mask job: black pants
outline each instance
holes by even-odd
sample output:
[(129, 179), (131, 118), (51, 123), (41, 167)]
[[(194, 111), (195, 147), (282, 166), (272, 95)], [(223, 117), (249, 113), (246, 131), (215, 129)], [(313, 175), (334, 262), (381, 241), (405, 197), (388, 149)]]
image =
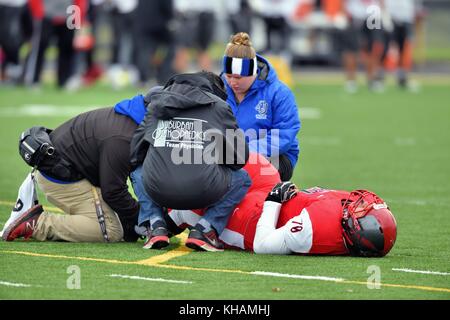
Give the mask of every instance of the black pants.
[[(39, 83), (43, 65), (45, 51), (53, 38), (56, 38), (58, 51), (57, 66), (57, 80), (59, 88), (63, 86), (73, 73), (73, 61), (75, 50), (74, 52), (73, 44), (74, 30), (67, 28), (66, 24), (54, 25), (49, 19), (44, 19), (40, 22), (34, 20), (34, 25), (32, 41), (32, 47), (31, 52), (27, 60), (26, 73), (32, 75), (28, 76), (33, 79), (28, 79), (26, 74), (26, 81), (32, 81), (32, 83)], [(32, 56), (37, 54), (36, 59)]]
[(4, 67), (9, 63), (15, 64), (15, 65), (19, 64), (19, 50), (22, 43), (22, 39), (21, 22), (20, 18), (22, 10), (22, 7), (16, 7), (0, 5), (0, 47), (4, 50), (5, 56)]
[(371, 53), (375, 43), (383, 43), (383, 30), (377, 29), (369, 29), (367, 26), (365, 21), (361, 20), (351, 20), (348, 28), (339, 32), (338, 31), (340, 45), (343, 52), (348, 52), (357, 53), (361, 49)]
[[(287, 156), (285, 155), (281, 155), (277, 158), (279, 159), (274, 159), (274, 157), (270, 158), (271, 161), (275, 166), (278, 170), (280, 177), (282, 181), (289, 181), (292, 177), (293, 173), (293, 169), (294, 169), (291, 162)], [(277, 161), (278, 161), (278, 165), (276, 165), (272, 162)]]
[[(156, 78), (159, 85), (164, 85), (170, 77), (174, 74), (172, 65), (175, 55), (175, 48), (172, 35), (169, 31), (151, 32), (147, 32), (144, 30), (138, 30), (136, 35), (137, 39), (138, 48), (136, 53), (137, 57), (137, 65), (140, 77), (140, 81), (145, 83), (147, 81), (151, 78)], [(159, 66), (154, 66), (152, 61), (157, 50), (162, 48), (164, 51), (162, 60)]]
[(263, 17), (266, 29), (266, 47), (265, 51), (273, 51), (276, 53), (278, 53), (289, 50), (289, 45), (291, 29), (288, 23), (284, 17)]
[(399, 51), (399, 55), (403, 55), (404, 50), (407, 39), (408, 40), (411, 38), (413, 27), (412, 23), (404, 23), (394, 22), (394, 29), (392, 35), (392, 41), (393, 41), (397, 44)]
[(112, 53), (110, 63), (113, 64), (127, 64), (134, 65), (135, 63), (136, 56), (135, 56), (137, 48), (136, 39), (134, 33), (135, 27), (138, 22), (134, 17), (134, 13), (120, 13), (116, 10), (111, 11), (111, 25), (114, 36), (112, 40)]
[(176, 38), (177, 46), (185, 48), (193, 48), (202, 51), (207, 51), (213, 41), (216, 19), (214, 13), (205, 11), (206, 12), (192, 12), (188, 11), (180, 15), (178, 28), (176, 34)]
[[(88, 8), (87, 17), (89, 22), (91, 23), (92, 33), (95, 38), (96, 34), (98, 22), (97, 19), (99, 9), (98, 5), (94, 5), (90, 4)], [(94, 45), (91, 49), (87, 51), (85, 55), (86, 63), (86, 70), (88, 70), (94, 66), (94, 60), (95, 42)]]

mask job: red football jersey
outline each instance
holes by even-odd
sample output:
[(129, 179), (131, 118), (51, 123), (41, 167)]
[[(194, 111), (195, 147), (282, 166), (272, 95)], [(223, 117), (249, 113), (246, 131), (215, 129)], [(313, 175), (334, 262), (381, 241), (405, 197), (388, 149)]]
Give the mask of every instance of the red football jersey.
[[(245, 197), (238, 205), (235, 209), (230, 218), (226, 228), (222, 234), (228, 240), (224, 243), (230, 247), (237, 247), (241, 249), (253, 248), (252, 228), (248, 228), (254, 223), (255, 227), (261, 213), (264, 202), (268, 194), (277, 183), (281, 182), (279, 174), (276, 168), (262, 155), (251, 152), (247, 163), (243, 168), (248, 173), (252, 183)], [(254, 229), (253, 236), (254, 238)]]
[(261, 192), (265, 192), (269, 193), (275, 185), (281, 181), (278, 171), (265, 157), (257, 153), (250, 153), (249, 158), (246, 164), (243, 168), (248, 173), (250, 178), (252, 182), (251, 186), (247, 192), (250, 193), (256, 191)]
[(341, 223), (342, 217), (342, 199), (347, 199), (350, 193), (345, 191), (322, 189), (318, 187), (300, 191), (297, 196), (283, 205), (280, 214), (277, 224), (277, 228), (285, 225), (289, 223), (293, 225), (289, 229), (294, 237), (296, 232), (299, 234), (309, 230), (301, 230), (295, 222), (303, 215), (308, 215), (311, 222), (311, 246), (307, 254), (323, 254), (334, 255), (347, 254), (348, 252), (345, 246), (342, 233), (343, 231)]
[[(285, 236), (291, 244), (291, 249), (298, 253), (339, 255), (348, 253), (343, 241), (341, 221), (342, 217), (342, 210), (341, 199), (348, 197), (349, 193), (345, 191), (329, 190), (316, 187), (299, 192), (296, 197), (287, 202), (282, 206), (277, 224), (277, 228), (287, 225), (286, 231), (291, 233)], [(220, 236), (221, 240), (230, 246), (253, 251), (253, 243), (255, 236), (257, 224), (262, 212), (263, 203), (268, 193), (253, 192), (248, 194), (238, 206), (231, 217), (224, 232)]]
[[(289, 248), (293, 252), (305, 254), (323, 254), (336, 255), (348, 253), (343, 241), (341, 221), (342, 217), (342, 207), (341, 200), (349, 197), (349, 192), (324, 189), (317, 187), (300, 191), (297, 196), (282, 205), (276, 228), (284, 227), (285, 234), (284, 238)], [(220, 234), (220, 238), (227, 246), (252, 251), (258, 221), (262, 213), (265, 199), (276, 183), (281, 182), (278, 172), (263, 155), (251, 154), (248, 162), (244, 168), (248, 173), (252, 181), (252, 185), (245, 197), (233, 212), (224, 231)], [(200, 218), (204, 210), (176, 210), (168, 213), (179, 226), (194, 225)]]

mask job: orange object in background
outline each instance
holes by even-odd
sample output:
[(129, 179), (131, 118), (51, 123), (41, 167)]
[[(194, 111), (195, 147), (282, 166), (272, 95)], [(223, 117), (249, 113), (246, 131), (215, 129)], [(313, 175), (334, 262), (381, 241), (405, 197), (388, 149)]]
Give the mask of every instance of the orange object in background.
[(387, 71), (395, 71), (397, 67), (398, 61), (398, 52), (395, 47), (394, 49), (392, 46), (388, 49), (388, 51), (384, 60), (384, 69)]
[(87, 51), (92, 49), (95, 43), (95, 39), (92, 33), (91, 25), (88, 23), (86, 23), (82, 25), (81, 29), (77, 29), (73, 40), (73, 45), (76, 50), (81, 51)]
[(288, 87), (292, 88), (294, 83), (293, 80), (293, 76), (289, 65), (287, 61), (280, 56), (274, 55), (267, 55), (266, 57), (275, 70), (280, 81), (287, 85)]
[(402, 65), (399, 65), (400, 59), (398, 48), (391, 46), (388, 51), (387, 55), (384, 62), (384, 68), (388, 71), (394, 71), (400, 67), (403, 69), (408, 71), (411, 70), (413, 62), (412, 53), (412, 44), (410, 41), (406, 41), (403, 54), (403, 61)]
[(410, 70), (412, 69), (413, 61), (413, 45), (411, 41), (406, 41), (405, 44), (403, 55), (403, 65), (402, 67), (406, 70)]
[(341, 12), (342, 12), (342, 0), (322, 0), (322, 9), (328, 17), (332, 18), (334, 17)]
[(306, 17), (313, 11), (314, 7), (314, 1), (312, 0), (301, 0), (297, 6), (294, 12), (293, 16), (294, 20), (300, 20), (305, 18)]
[[(300, 20), (306, 17), (315, 10), (315, 0), (301, 0), (296, 8), (294, 12), (293, 18), (296, 20)], [(321, 9), (328, 17), (333, 18), (342, 11), (342, 0), (322, 0)]]

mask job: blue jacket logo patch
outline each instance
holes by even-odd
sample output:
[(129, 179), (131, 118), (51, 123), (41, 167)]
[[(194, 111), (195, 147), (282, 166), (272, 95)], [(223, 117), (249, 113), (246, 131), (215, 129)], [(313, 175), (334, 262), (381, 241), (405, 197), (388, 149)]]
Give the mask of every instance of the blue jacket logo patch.
[(258, 113), (255, 115), (256, 119), (267, 119), (268, 103), (264, 100), (260, 100), (255, 108), (255, 109)]

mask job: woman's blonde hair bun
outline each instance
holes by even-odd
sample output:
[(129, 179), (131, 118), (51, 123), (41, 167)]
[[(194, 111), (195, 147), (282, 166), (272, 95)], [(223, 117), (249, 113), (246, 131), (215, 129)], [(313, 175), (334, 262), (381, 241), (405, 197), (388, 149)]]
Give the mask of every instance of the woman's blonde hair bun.
[(244, 32), (240, 32), (231, 36), (230, 40), (226, 47), (225, 51), (225, 55), (228, 56), (238, 58), (251, 58), (251, 59), (255, 58), (256, 54), (255, 50), (252, 45), (249, 34)]
[(231, 37), (231, 41), (230, 42), (235, 45), (241, 45), (248, 46), (252, 46), (252, 44), (250, 40), (250, 36), (247, 33), (243, 32), (239, 32)]

